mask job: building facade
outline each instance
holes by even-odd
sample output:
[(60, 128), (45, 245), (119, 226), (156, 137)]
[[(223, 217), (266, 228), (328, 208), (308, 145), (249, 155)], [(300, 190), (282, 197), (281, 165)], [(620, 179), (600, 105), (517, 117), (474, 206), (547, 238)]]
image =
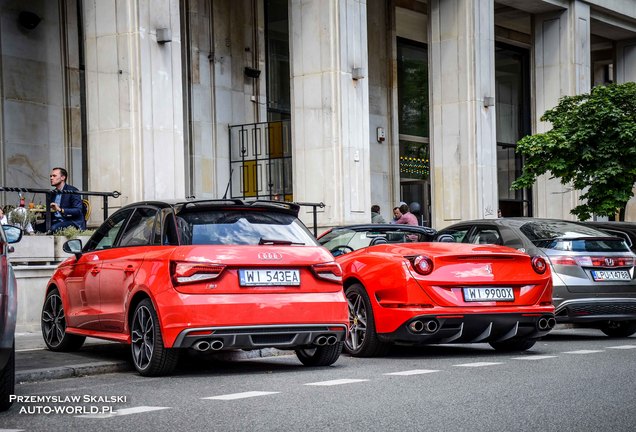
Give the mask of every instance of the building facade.
[[(0, 0), (0, 149), (2, 186), (46, 188), (51, 166), (66, 166), (70, 172), (69, 182), (86, 191), (121, 191), (122, 197), (110, 201), (113, 209), (141, 199), (195, 197), (261, 198), (325, 204), (317, 210), (320, 228), (342, 224), (369, 222), (371, 204), (379, 204), (386, 220), (400, 200), (413, 205), (422, 223), (439, 229), (456, 221), (474, 218), (521, 215), (572, 219), (569, 211), (578, 203), (579, 193), (545, 176), (531, 190), (511, 191), (509, 186), (520, 173), (523, 161), (515, 152), (516, 142), (523, 136), (549, 129), (539, 118), (563, 96), (589, 92), (593, 85), (636, 80), (636, 1), (630, 0), (59, 0)], [(636, 220), (636, 207), (631, 201), (627, 210), (627, 220)], [(14, 204), (16, 193), (3, 193), (3, 204)], [(310, 206), (301, 218), (311, 227)], [(101, 212), (93, 211), (94, 223), (100, 222)]]

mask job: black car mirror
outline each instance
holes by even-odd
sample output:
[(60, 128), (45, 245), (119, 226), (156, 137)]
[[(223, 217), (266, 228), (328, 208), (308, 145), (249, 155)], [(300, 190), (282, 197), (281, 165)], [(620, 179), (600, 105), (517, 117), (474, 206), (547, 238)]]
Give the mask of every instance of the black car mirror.
[(10, 225), (2, 225), (7, 241), (10, 244), (19, 242), (21, 240), (23, 233), (22, 229), (18, 227)]
[(82, 241), (79, 239), (73, 239), (66, 241), (63, 245), (63, 251), (67, 253), (71, 253), (73, 254), (78, 258), (81, 256), (82, 252)]

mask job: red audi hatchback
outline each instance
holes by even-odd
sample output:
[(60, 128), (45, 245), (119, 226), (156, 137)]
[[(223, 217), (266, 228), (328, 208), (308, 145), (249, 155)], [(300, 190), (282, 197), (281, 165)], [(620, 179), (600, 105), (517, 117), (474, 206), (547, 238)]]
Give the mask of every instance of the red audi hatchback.
[(122, 342), (130, 345), (134, 365), (141, 375), (152, 376), (171, 373), (182, 349), (209, 350), (254, 349), (269, 347), (295, 350), (297, 356), (304, 365), (323, 366), (333, 364), (340, 355), (348, 324), (348, 306), (343, 292), (341, 269), (327, 250), (321, 247), (298, 218), (299, 206), (291, 203), (231, 200), (193, 200), (173, 202), (147, 201), (126, 206), (114, 213), (96, 232), (83, 247), (80, 239), (68, 240), (63, 249), (74, 256), (61, 263), (48, 284), (41, 319), (43, 337), (49, 349), (59, 351), (79, 349), (87, 336)]

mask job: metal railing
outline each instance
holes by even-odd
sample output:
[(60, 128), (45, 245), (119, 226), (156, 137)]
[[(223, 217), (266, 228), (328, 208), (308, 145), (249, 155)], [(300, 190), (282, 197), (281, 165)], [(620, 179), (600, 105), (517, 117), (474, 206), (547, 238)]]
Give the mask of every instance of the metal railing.
[[(53, 201), (52, 197), (56, 194), (66, 194), (88, 196), (99, 196), (103, 197), (103, 215), (105, 221), (108, 217), (108, 197), (118, 198), (121, 194), (119, 191), (107, 192), (85, 191), (71, 191), (67, 190), (59, 191), (55, 189), (19, 188), (21, 187), (8, 187), (2, 186), (0, 188), (0, 192), (15, 192), (22, 193), (45, 194), (45, 208), (48, 209)], [(45, 224), (47, 233), (51, 227), (52, 217), (51, 212), (47, 211), (45, 213)]]
[(318, 229), (317, 221), (317, 208), (324, 208), (325, 204), (322, 202), (318, 203), (304, 202), (295, 202), (295, 204), (302, 206), (307, 206), (312, 207), (313, 219), (313, 227), (314, 237), (318, 238), (317, 233), (317, 227)]

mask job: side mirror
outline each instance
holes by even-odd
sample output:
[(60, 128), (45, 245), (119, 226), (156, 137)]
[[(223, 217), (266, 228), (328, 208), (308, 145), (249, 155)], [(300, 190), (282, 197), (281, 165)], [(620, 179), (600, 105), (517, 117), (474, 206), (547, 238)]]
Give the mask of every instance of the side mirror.
[(450, 242), (454, 243), (455, 241), (455, 239), (452, 235), (448, 234), (442, 234), (438, 236), (436, 240), (438, 242)]
[(62, 248), (64, 252), (74, 254), (78, 259), (82, 254), (82, 241), (79, 239), (72, 239), (67, 241), (63, 244), (63, 248)]
[(2, 229), (3, 229), (6, 237), (9, 244), (16, 243), (20, 241), (23, 235), (23, 230), (18, 227), (10, 225), (2, 225)]

